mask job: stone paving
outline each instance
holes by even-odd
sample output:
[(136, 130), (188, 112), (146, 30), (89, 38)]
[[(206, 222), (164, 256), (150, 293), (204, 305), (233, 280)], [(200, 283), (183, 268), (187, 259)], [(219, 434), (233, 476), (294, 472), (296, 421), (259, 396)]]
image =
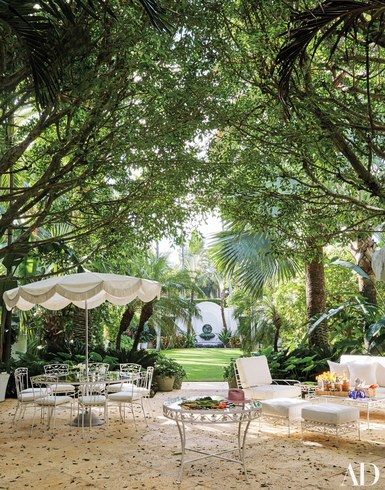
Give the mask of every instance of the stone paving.
[[(11, 416), (15, 408), (15, 400), (8, 400), (0, 404), (0, 489), (30, 489), (150, 489), (163, 490), (175, 488), (188, 489), (216, 489), (221, 486), (230, 489), (258, 488), (285, 489), (339, 489), (350, 463), (358, 476), (359, 463), (375, 463), (380, 470), (380, 480), (374, 488), (385, 489), (385, 412), (373, 412), (371, 431), (367, 431), (363, 422), (362, 442), (357, 441), (354, 435), (347, 435), (338, 448), (334, 439), (315, 434), (309, 435), (303, 443), (298, 432), (288, 439), (286, 429), (282, 427), (262, 426), (262, 434), (258, 434), (259, 421), (252, 423), (248, 437), (246, 457), (251, 485), (247, 485), (238, 465), (216, 459), (204, 460), (188, 467), (181, 485), (175, 483), (180, 457), (180, 445), (178, 432), (174, 423), (162, 416), (162, 404), (165, 399), (183, 394), (226, 394), (226, 383), (185, 383), (181, 392), (159, 393), (149, 401), (149, 429), (139, 417), (137, 432), (129, 416), (124, 424), (120, 422), (116, 411), (111, 411), (109, 427), (93, 427), (83, 438), (81, 429), (70, 427), (64, 414), (57, 421), (56, 428), (49, 431), (38, 425), (30, 437), (30, 413), (26, 413), (26, 418), (15, 426), (11, 426)], [(213, 449), (235, 442), (236, 428), (230, 424), (218, 426), (198, 426), (188, 430), (188, 437), (197, 447)], [(353, 488), (350, 477), (345, 480), (347, 488)], [(367, 483), (371, 483), (372, 475), (368, 472)]]

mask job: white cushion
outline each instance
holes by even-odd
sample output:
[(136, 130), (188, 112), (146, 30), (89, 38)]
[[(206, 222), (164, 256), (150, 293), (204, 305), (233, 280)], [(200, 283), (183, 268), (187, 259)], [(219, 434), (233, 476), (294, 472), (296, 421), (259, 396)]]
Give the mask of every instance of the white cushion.
[(58, 383), (57, 385), (55, 384), (52, 385), (52, 388), (54, 392), (58, 392), (65, 393), (74, 392), (76, 387), (70, 384), (62, 383), (64, 384)]
[(110, 401), (123, 402), (131, 402), (132, 400), (136, 400), (140, 398), (140, 397), (144, 395), (135, 390), (133, 393), (130, 391), (121, 391), (117, 393), (111, 393), (108, 397)]
[(328, 360), (327, 362), (328, 362), (330, 372), (339, 376), (344, 376), (349, 377), (349, 367), (348, 363), (339, 363)]
[(335, 425), (337, 426), (343, 424), (358, 421), (359, 417), (359, 410), (358, 408), (346, 406), (339, 404), (325, 403), (327, 404), (319, 404), (307, 406), (302, 409), (302, 416), (304, 420), (309, 421)]
[(380, 387), (376, 388), (376, 397), (385, 398), (385, 387), (378, 386)]
[(68, 396), (58, 396), (55, 395), (46, 397), (39, 398), (35, 401), (38, 405), (47, 406), (56, 406), (61, 405), (65, 403), (70, 403), (72, 402), (72, 398)]
[(268, 365), (266, 356), (255, 356), (251, 357), (239, 358), (236, 360), (236, 364), (240, 379), (241, 380), (242, 388), (246, 388), (255, 386), (268, 385), (272, 383), (272, 379)]
[(354, 361), (372, 363), (376, 363), (377, 365), (376, 376), (378, 385), (385, 387), (385, 356), (380, 356), (358, 355), (345, 355), (347, 354), (341, 356), (341, 362), (345, 363)]
[(280, 385), (270, 384), (272, 385), (267, 385), (248, 388), (244, 389), (245, 395), (247, 399), (262, 400), (277, 398), (293, 398), (301, 396), (301, 387), (298, 385)]
[(18, 399), (19, 401), (24, 403), (25, 402), (30, 402), (34, 401), (35, 397), (36, 398), (38, 397), (32, 393), (21, 393), (18, 397)]
[(36, 388), (29, 388), (21, 391), (22, 396), (23, 395), (28, 394), (35, 394), (36, 397), (40, 396), (44, 396), (47, 394), (48, 390), (45, 388), (40, 388), (42, 389)]
[(377, 363), (377, 368), (376, 372), (377, 384), (380, 386), (385, 387), (385, 366), (379, 363)]
[(108, 390), (108, 392), (113, 393), (114, 393), (122, 391), (132, 391), (133, 389), (140, 390), (143, 388), (139, 388), (135, 385), (131, 383), (118, 383), (120, 384), (115, 384), (109, 385)]
[(293, 398), (278, 398), (274, 399), (261, 401), (262, 410), (262, 414), (273, 416), (282, 417), (291, 420), (296, 420), (301, 419), (302, 410), (303, 406), (309, 404), (309, 400), (304, 400)]
[(102, 395), (90, 395), (86, 396), (82, 396), (78, 398), (80, 404), (85, 405), (103, 405), (105, 404), (107, 399), (106, 396)]
[(357, 378), (364, 382), (366, 385), (377, 384), (377, 379), (376, 375), (377, 367), (377, 363), (371, 363), (366, 361), (362, 362), (357, 361), (353, 361), (348, 363), (349, 367), (350, 379), (350, 383), (351, 387), (354, 387), (355, 381)]

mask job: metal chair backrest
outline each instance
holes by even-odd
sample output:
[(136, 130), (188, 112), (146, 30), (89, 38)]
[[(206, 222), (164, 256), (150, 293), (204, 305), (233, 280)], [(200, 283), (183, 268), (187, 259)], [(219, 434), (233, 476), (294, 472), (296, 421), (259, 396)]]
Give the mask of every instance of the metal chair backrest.
[(143, 367), (139, 364), (133, 363), (121, 363), (120, 365), (119, 363), (120, 374), (121, 378), (132, 377), (132, 375), (134, 375), (139, 374), (142, 368)]
[(150, 392), (151, 388), (154, 370), (154, 367), (147, 367), (146, 371), (142, 373), (138, 382), (137, 381), (137, 386), (141, 387), (139, 388), (144, 388)]
[(49, 365), (44, 365), (44, 370), (45, 374), (50, 375), (58, 375), (56, 376), (67, 375), (69, 372), (69, 366), (66, 364), (47, 364)]
[(57, 376), (44, 374), (45, 375), (39, 375), (31, 377), (31, 383), (33, 390), (33, 397), (35, 400), (39, 398), (43, 398), (54, 397), (55, 391), (56, 385), (57, 387), (58, 380)]
[(89, 381), (84, 383), (80, 384), (79, 389), (79, 395), (83, 397), (84, 396), (98, 396), (102, 395), (105, 396), (106, 394), (106, 383), (104, 383), (100, 381)]
[(19, 398), (19, 396), (23, 390), (29, 388), (28, 368), (24, 367), (20, 367), (15, 369), (14, 373), (15, 381), (17, 395)]
[(110, 367), (108, 363), (103, 363), (99, 362), (101, 363), (89, 363), (88, 367), (89, 371), (89, 373), (93, 374), (102, 375), (107, 375)]

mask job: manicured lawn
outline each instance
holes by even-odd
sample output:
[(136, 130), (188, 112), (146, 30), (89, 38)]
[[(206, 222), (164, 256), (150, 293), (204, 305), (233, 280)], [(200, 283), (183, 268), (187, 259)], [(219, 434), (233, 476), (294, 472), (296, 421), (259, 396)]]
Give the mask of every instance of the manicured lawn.
[(194, 348), (192, 349), (177, 349), (163, 350), (162, 353), (168, 357), (171, 357), (181, 364), (187, 372), (187, 377), (186, 381), (223, 381), (223, 367), (229, 364), (232, 358), (238, 358), (241, 354), (241, 350), (237, 349), (217, 348)]

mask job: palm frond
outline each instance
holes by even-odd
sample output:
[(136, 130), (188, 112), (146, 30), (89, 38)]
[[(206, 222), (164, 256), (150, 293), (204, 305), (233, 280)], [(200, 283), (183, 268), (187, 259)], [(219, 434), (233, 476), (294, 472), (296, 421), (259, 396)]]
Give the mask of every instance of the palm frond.
[(286, 33), (287, 40), (277, 55), (276, 62), (278, 67), (279, 83), (279, 96), (283, 102), (287, 102), (292, 76), (296, 65), (302, 62), (310, 45), (314, 44), (312, 48), (314, 53), (322, 42), (327, 38), (335, 36), (333, 47), (330, 53), (332, 55), (342, 37), (359, 28), (359, 22), (364, 19), (364, 14), (370, 14), (371, 24), (376, 19), (382, 18), (385, 12), (385, 0), (360, 2), (352, 0), (329, 0), (321, 3), (316, 8), (297, 13), (293, 16), (290, 29)]
[[(115, 15), (107, 0), (75, 0), (70, 3), (65, 0), (42, 0), (34, 2), (27, 0), (0, 0), (0, 23), (5, 24), (18, 38), (25, 51), (28, 72), (32, 75), (37, 104), (41, 109), (55, 103), (61, 87), (61, 79), (65, 57), (61, 43), (61, 32), (67, 23), (76, 23), (79, 11), (83, 12), (94, 18), (98, 18), (100, 10), (114, 17)], [(159, 31), (169, 31), (165, 18), (166, 10), (161, 7), (156, 0), (137, 0), (143, 8), (147, 14), (152, 25)]]
[(171, 24), (167, 21), (166, 16), (167, 10), (160, 5), (156, 0), (138, 0), (146, 12), (151, 23), (158, 31), (163, 32), (169, 33), (170, 31)]
[(243, 288), (252, 295), (256, 296), (260, 295), (265, 284), (269, 281), (274, 280), (283, 280), (292, 277), (296, 274), (298, 267), (296, 263), (292, 258), (279, 256), (273, 251), (272, 242), (266, 234), (257, 232), (247, 231), (236, 232), (229, 230), (217, 234), (211, 249), (212, 258), (218, 269), (228, 276), (232, 276), (239, 284)]

